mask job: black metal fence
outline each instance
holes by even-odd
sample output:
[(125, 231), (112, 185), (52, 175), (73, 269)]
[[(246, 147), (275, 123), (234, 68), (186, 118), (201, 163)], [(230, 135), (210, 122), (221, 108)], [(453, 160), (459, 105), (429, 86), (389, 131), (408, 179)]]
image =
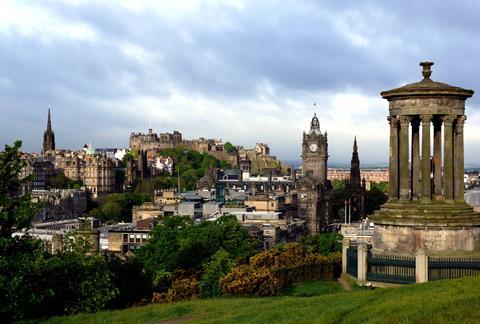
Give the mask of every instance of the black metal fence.
[(447, 257), (443, 258), (437, 257), (429, 257), (428, 262), (428, 280), (431, 281), (445, 279), (451, 279), (472, 276), (480, 275), (480, 258), (473, 258), (461, 257), (457, 258)]
[(356, 246), (350, 246), (347, 250), (347, 263), (346, 265), (348, 274), (356, 278), (358, 277), (358, 251)]
[(396, 256), (372, 254), (369, 253), (367, 257), (367, 280), (373, 281), (384, 282), (399, 284), (408, 284), (415, 283), (415, 257)]

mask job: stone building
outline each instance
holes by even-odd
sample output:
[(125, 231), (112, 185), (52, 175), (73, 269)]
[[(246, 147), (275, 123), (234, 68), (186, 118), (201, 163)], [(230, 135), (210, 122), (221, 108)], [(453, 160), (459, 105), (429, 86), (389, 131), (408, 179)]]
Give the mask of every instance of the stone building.
[(43, 154), (49, 151), (55, 150), (55, 137), (54, 133), (52, 129), (51, 122), (50, 108), (49, 107), (48, 112), (47, 128), (44, 133), (43, 142), (42, 154)]
[(333, 189), (330, 182), (327, 178), (328, 144), (327, 133), (322, 134), (320, 130), (320, 124), (318, 119), (315, 114), (311, 121), (309, 133), (303, 133), (302, 149), (303, 171), (303, 177), (296, 182), (296, 189), (298, 193), (299, 205), (298, 216), (306, 220), (310, 233), (326, 232), (332, 222), (332, 211), (331, 198), (333, 193)]
[(114, 166), (113, 162), (104, 155), (98, 155), (96, 156), (85, 156), (84, 161), (84, 165), (83, 176), (82, 180), (84, 184), (87, 189), (92, 195), (95, 198), (102, 194), (106, 193), (115, 192), (115, 175)]
[(72, 180), (81, 180), (94, 199), (103, 194), (113, 192), (115, 191), (115, 165), (113, 161), (108, 158), (105, 154), (94, 155), (90, 155), (83, 152), (63, 151), (54, 151), (50, 153), (54, 160), (55, 169), (65, 174), (65, 176)]
[[(390, 145), (390, 174), (389, 199), (372, 218), (375, 224), (373, 239), (373, 246), (376, 251), (412, 254), (422, 251), (430, 254), (460, 251), (472, 251), (478, 249), (480, 238), (480, 215), (464, 202), (464, 143), (465, 101), (473, 95), (473, 91), (430, 80), (432, 62), (421, 62), (423, 79), (419, 82), (382, 92), (381, 96), (389, 101)], [(433, 134), (433, 144), (430, 138)]]
[(23, 153), (22, 158), (27, 163), (23, 169), (21, 174), (22, 178), (32, 175), (33, 177), (32, 181), (27, 183), (22, 186), (22, 192), (23, 194), (31, 192), (33, 190), (39, 190), (48, 189), (50, 186), (50, 178), (55, 176), (55, 171), (54, 164), (48, 159), (42, 156), (37, 156), (30, 154)]
[(42, 203), (43, 205), (37, 216), (37, 220), (42, 222), (51, 221), (58, 221), (70, 219), (74, 219), (85, 216), (87, 211), (87, 195), (86, 191), (77, 189), (53, 189), (51, 190), (33, 190), (31, 193), (32, 202), (37, 203)]

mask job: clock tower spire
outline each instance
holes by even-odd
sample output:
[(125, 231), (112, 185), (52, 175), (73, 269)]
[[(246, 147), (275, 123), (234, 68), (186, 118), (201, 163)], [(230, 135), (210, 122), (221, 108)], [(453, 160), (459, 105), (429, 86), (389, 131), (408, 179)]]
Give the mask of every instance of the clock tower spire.
[(303, 171), (304, 175), (310, 174), (321, 181), (327, 181), (327, 170), (328, 150), (327, 135), (326, 133), (322, 134), (320, 130), (320, 123), (318, 118), (315, 113), (310, 124), (310, 131), (307, 133), (303, 133), (302, 151)]

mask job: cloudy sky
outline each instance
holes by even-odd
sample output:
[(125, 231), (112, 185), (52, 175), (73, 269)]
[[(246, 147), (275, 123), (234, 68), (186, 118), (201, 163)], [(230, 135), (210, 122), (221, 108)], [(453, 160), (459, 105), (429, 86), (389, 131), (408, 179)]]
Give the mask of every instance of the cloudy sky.
[[(146, 131), (150, 123), (156, 132), (180, 130), (186, 138), (202, 137), (219, 138), (250, 148), (257, 142), (268, 142), (273, 154), (284, 160), (299, 160), (302, 131), (307, 130), (314, 111), (319, 117), (322, 131), (328, 131), (330, 162), (337, 163), (349, 162), (353, 137), (357, 135), (362, 163), (386, 162), (388, 157), (387, 102), (380, 98), (378, 92), (422, 79), (419, 61), (434, 60), (432, 79), (480, 91), (480, 18), (480, 5), (475, 1), (254, 1), (231, 0), (125, 1), (8, 1), (0, 0), (0, 144), (12, 143), (16, 139), (22, 139), (26, 151), (40, 151), (48, 106), (52, 106), (52, 121), (58, 147), (75, 149), (90, 141), (95, 147), (127, 147), (130, 131)], [(466, 163), (480, 163), (480, 98), (477, 94), (467, 102), (466, 147)]]

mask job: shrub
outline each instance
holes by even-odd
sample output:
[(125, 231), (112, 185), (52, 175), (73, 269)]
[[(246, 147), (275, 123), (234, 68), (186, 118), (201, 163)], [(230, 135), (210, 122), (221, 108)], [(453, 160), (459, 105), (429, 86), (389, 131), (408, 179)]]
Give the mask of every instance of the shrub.
[(234, 268), (225, 276), (220, 281), (220, 286), (224, 294), (239, 296), (272, 296), (277, 294), (279, 288), (277, 280), (268, 268), (262, 268), (253, 270), (251, 266), (244, 264), (246, 265), (241, 265)]
[(220, 279), (229, 272), (233, 266), (235, 262), (230, 259), (229, 253), (222, 248), (220, 248), (212, 257), (210, 261), (204, 265), (204, 273), (201, 279), (200, 284), (200, 296), (204, 298), (211, 297), (220, 296), (222, 293), (219, 284)]
[(280, 289), (298, 282), (317, 280), (334, 280), (339, 273), (338, 271), (342, 256), (338, 253), (333, 253), (328, 256), (324, 256), (314, 252), (309, 248), (296, 243), (288, 243), (257, 254), (251, 258), (249, 264), (241, 265), (234, 268), (225, 276), (220, 281), (220, 285), (223, 293), (232, 295), (243, 296), (253, 295), (257, 296), (276, 295)]

